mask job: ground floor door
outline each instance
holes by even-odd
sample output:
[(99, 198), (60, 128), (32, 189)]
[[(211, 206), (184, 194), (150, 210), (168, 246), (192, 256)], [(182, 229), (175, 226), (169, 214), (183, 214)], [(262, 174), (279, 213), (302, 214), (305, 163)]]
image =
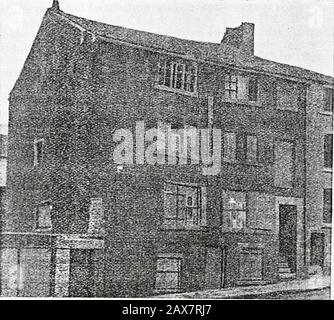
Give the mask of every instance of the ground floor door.
[(287, 262), (292, 272), (296, 272), (297, 252), (297, 207), (294, 205), (279, 205), (279, 251), (280, 259)]

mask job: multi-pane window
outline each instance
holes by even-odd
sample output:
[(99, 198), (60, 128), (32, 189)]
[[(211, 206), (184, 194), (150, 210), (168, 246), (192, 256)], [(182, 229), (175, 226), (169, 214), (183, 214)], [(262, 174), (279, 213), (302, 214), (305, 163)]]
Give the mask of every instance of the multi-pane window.
[(173, 257), (173, 254), (169, 257), (158, 257), (157, 262), (156, 280), (155, 285), (155, 289), (159, 291), (167, 291), (171, 292), (180, 290), (180, 285), (181, 267), (182, 259), (177, 257)]
[(52, 227), (51, 217), (52, 205), (49, 200), (39, 205), (37, 209), (36, 225), (36, 229), (40, 229), (38, 230), (45, 229), (51, 229)]
[(44, 139), (35, 139), (34, 144), (34, 166), (37, 166), (41, 164), (43, 160), (44, 148)]
[(181, 90), (192, 93), (195, 93), (197, 89), (197, 67), (192, 63), (181, 63), (167, 60), (159, 63), (158, 78), (158, 83), (159, 85), (174, 89)]
[(334, 89), (332, 88), (325, 88), (324, 91), (324, 111), (331, 112), (333, 112), (334, 96)]
[(236, 76), (232, 75), (226, 75), (225, 78), (225, 97), (229, 99), (237, 99), (238, 87), (238, 79)]
[(202, 226), (206, 224), (206, 188), (194, 185), (187, 185), (172, 183), (165, 183), (164, 198), (164, 226), (171, 228), (182, 228)]
[(258, 141), (256, 136), (254, 135), (240, 134), (236, 135), (235, 133), (224, 133), (224, 148), (223, 146), (224, 154), (224, 160), (227, 161), (235, 161), (233, 160), (252, 162), (257, 162), (258, 158)]
[(323, 222), (326, 223), (331, 223), (332, 221), (332, 188), (327, 188), (329, 189), (324, 189), (323, 200)]
[(246, 195), (244, 192), (230, 191), (224, 191), (222, 200), (223, 204), (223, 227), (228, 227), (233, 229), (240, 230), (246, 227)]
[(225, 99), (230, 100), (235, 100), (255, 102), (258, 101), (258, 79), (254, 77), (250, 77), (231, 75), (230, 74), (225, 76)]
[(327, 168), (332, 168), (333, 166), (333, 134), (326, 134), (324, 137), (324, 167)]
[(294, 167), (294, 144), (289, 141), (276, 141), (275, 144), (275, 179), (274, 177), (275, 186), (282, 188), (292, 188), (293, 181)]

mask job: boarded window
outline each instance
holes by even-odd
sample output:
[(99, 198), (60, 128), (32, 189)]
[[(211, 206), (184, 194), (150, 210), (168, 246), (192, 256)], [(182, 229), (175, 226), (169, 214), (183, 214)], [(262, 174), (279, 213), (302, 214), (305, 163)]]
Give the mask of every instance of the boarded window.
[(295, 83), (289, 82), (279, 82), (277, 85), (277, 108), (284, 110), (297, 111), (298, 111), (298, 103), (299, 91), (298, 87)]
[(333, 135), (331, 134), (326, 134), (324, 137), (324, 167), (327, 168), (332, 168), (333, 166)]
[(334, 96), (334, 90), (331, 88), (325, 88), (324, 91), (324, 111), (331, 112), (333, 112)]
[(332, 190), (331, 188), (329, 189), (324, 189), (323, 200), (323, 222), (326, 223), (331, 223), (332, 221)]
[(236, 137), (235, 133), (224, 133), (224, 143), (223, 150), (224, 160), (227, 161), (235, 161), (236, 159)]
[(243, 248), (240, 253), (240, 265), (239, 280), (242, 281), (251, 281), (262, 280), (262, 251), (261, 249), (253, 248)]
[(178, 291), (180, 288), (181, 261), (181, 258), (165, 257), (161, 257), (157, 259), (157, 264), (156, 281), (155, 286), (156, 290), (163, 291)]
[(276, 141), (275, 146), (275, 186), (282, 188), (292, 188), (293, 182), (293, 177), (294, 165), (293, 158), (294, 146), (292, 142), (284, 141)]
[(248, 227), (253, 229), (272, 230), (274, 226), (275, 222), (275, 199), (273, 195), (263, 193), (253, 192), (249, 192), (248, 195), (248, 212), (247, 223)]

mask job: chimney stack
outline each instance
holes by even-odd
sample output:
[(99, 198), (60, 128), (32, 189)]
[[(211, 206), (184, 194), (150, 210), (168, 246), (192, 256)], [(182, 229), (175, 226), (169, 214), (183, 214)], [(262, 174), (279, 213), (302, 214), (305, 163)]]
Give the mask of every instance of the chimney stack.
[(53, 0), (53, 3), (51, 8), (56, 11), (60, 11), (59, 1), (57, 0)]
[(247, 56), (254, 55), (254, 23), (243, 22), (239, 27), (233, 28), (226, 28), (224, 36), (221, 42), (223, 44), (234, 47), (240, 50), (240, 54)]

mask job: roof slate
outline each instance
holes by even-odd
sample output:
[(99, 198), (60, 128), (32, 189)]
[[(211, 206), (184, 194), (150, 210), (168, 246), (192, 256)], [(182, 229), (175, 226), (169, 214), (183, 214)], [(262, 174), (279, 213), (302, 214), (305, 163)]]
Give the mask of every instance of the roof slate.
[(244, 56), (240, 54), (238, 49), (221, 43), (213, 43), (182, 39), (170, 36), (163, 35), (117, 26), (107, 24), (72, 15), (59, 10), (56, 13), (65, 18), (78, 25), (84, 29), (100, 37), (121, 41), (153, 49), (159, 49), (170, 53), (174, 53), (200, 60), (209, 61), (221, 64), (228, 64), (236, 67), (250, 69), (259, 72), (263, 72), (288, 77), (324, 82), (334, 84), (334, 78), (326, 75), (302, 68), (268, 60), (255, 56)]

